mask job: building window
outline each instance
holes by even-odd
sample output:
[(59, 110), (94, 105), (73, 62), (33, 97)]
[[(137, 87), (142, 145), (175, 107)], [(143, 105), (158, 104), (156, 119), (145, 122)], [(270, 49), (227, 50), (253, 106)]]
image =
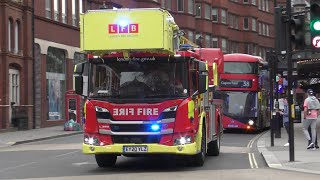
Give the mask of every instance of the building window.
[(234, 16), (235, 20), (234, 18), (234, 22), (235, 24), (234, 25), (235, 29), (239, 29), (239, 22), (238, 18), (239, 20), (238, 16)]
[(79, 0), (79, 13), (83, 13), (83, 0)]
[(253, 55), (257, 55), (257, 46), (258, 45), (254, 44), (252, 46), (252, 53)]
[(168, 10), (171, 10), (172, 8), (172, 1), (170, 0), (166, 0), (166, 6)]
[(189, 40), (193, 42), (194, 42), (194, 35), (193, 31), (188, 31), (188, 34), (187, 35)]
[(265, 24), (262, 23), (262, 35), (266, 35), (266, 31)]
[(189, 14), (193, 14), (194, 12), (194, 0), (188, 0), (188, 12)]
[(66, 0), (62, 0), (62, 23), (67, 23), (67, 5)]
[(265, 11), (265, 0), (260, 1), (262, 2), (262, 10)]
[(249, 19), (246, 17), (244, 17), (243, 22), (243, 28), (244, 30), (248, 30), (249, 28)]
[(201, 4), (197, 3), (196, 6), (196, 17), (201, 17)]
[(244, 5), (245, 4), (248, 4), (249, 2), (249, 0), (243, 0)]
[(269, 25), (266, 25), (266, 35), (269, 36), (270, 36), (269, 31)]
[(54, 19), (55, 21), (59, 21), (59, 0), (54, 0)]
[(16, 105), (19, 105), (20, 103), (20, 75), (19, 70), (13, 69), (9, 69), (9, 93), (10, 93), (9, 97), (9, 101), (11, 102), (15, 102)]
[(218, 48), (218, 38), (212, 38), (212, 47), (214, 48)]
[(20, 25), (19, 21), (16, 21), (15, 30), (15, 39), (14, 37), (15, 41), (14, 52), (16, 54), (18, 54), (19, 50), (19, 37), (20, 39), (19, 33)]
[(225, 9), (221, 9), (221, 23), (222, 23), (226, 24), (227, 22), (227, 13)]
[(270, 1), (266, 0), (266, 11), (269, 12), (269, 2)]
[(196, 33), (195, 39), (196, 38), (195, 40), (197, 45), (199, 45), (201, 48), (203, 46), (203, 42), (202, 44), (203, 38), (200, 33)]
[(205, 19), (210, 19), (211, 17), (211, 13), (210, 15), (211, 11), (211, 6), (207, 4), (205, 4)]
[(212, 21), (214, 22), (218, 22), (218, 9), (216, 8), (212, 8)]
[(46, 81), (47, 88), (48, 106), (48, 120), (59, 120), (64, 119), (64, 107), (65, 101), (64, 96), (66, 89), (66, 76), (65, 72), (66, 66), (66, 59), (65, 55), (64, 50), (56, 48), (50, 47), (49, 46), (46, 61), (46, 77), (47, 83)]
[(249, 43), (245, 43), (245, 52), (246, 54), (250, 54), (250, 44)]
[(45, 5), (45, 17), (51, 19), (51, 0), (46, 0)]
[(206, 46), (208, 48), (212, 47), (211, 46), (211, 36), (206, 34), (205, 36)]
[(257, 20), (254, 18), (252, 18), (252, 31), (256, 31), (256, 24)]
[(184, 12), (184, 0), (177, 0), (177, 11), (180, 12)]
[(251, 0), (252, 5), (256, 5), (256, 0)]
[(76, 1), (74, 0), (72, 0), (72, 24), (73, 26), (77, 26), (77, 22), (76, 9)]
[(258, 24), (259, 28), (259, 33), (257, 34), (261, 35), (262, 33), (262, 29), (260, 21)]
[(235, 53), (239, 52), (239, 43), (235, 42), (234, 46), (235, 44), (234, 51)]
[(262, 8), (262, 0), (260, 0), (258, 1), (259, 5), (258, 3), (258, 9), (261, 10)]
[(7, 31), (8, 35), (7, 38), (8, 36), (8, 51), (11, 52), (11, 44), (13, 43), (12, 40), (12, 31), (11, 33), (13, 26), (13, 24), (12, 19), (9, 19), (8, 22), (8, 33)]
[(221, 50), (226, 53), (227, 51), (227, 40), (224, 38), (222, 38), (221, 41)]
[(230, 53), (234, 53), (238, 52), (238, 43), (236, 42), (230, 42), (230, 47), (231, 45), (230, 52)]
[(233, 24), (234, 16), (235, 15), (229, 14), (229, 25), (232, 29), (234, 26), (234, 22)]
[(261, 49), (260, 55), (264, 60), (265, 58), (266, 52), (265, 48), (260, 47), (262, 48)]

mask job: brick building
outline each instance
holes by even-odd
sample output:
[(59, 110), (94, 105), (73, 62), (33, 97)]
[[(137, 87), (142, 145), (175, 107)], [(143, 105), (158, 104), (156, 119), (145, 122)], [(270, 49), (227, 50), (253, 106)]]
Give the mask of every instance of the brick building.
[[(28, 118), (28, 128), (36, 128), (52, 126), (64, 123), (64, 110), (65, 106), (64, 95), (67, 90), (72, 89), (72, 72), (74, 64), (84, 60), (85, 56), (79, 52), (79, 14), (89, 9), (98, 9), (105, 3), (106, 8), (137, 8), (160, 7), (167, 9), (171, 12), (177, 23), (185, 32), (187, 37), (195, 42), (200, 38), (202, 47), (219, 47), (226, 53), (246, 53), (265, 57), (266, 51), (274, 47), (273, 0), (0, 0), (0, 24), (4, 25), (0, 27), (0, 129), (7, 129), (13, 126), (11, 119), (14, 108), (20, 107)], [(15, 107), (10, 106), (13, 101)]]

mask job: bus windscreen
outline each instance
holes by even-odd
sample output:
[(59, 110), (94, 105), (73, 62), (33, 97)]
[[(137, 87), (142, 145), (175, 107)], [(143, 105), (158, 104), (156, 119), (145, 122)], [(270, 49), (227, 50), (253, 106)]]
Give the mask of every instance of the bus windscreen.
[(224, 62), (224, 73), (229, 74), (257, 74), (258, 72), (258, 67), (257, 63), (253, 62)]

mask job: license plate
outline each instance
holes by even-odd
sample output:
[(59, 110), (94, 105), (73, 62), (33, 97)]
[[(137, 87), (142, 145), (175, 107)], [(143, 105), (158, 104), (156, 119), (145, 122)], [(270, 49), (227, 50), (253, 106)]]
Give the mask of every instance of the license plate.
[(137, 153), (148, 152), (148, 147), (146, 146), (123, 146), (123, 152), (130, 153)]
[(237, 128), (239, 126), (236, 124), (229, 124), (228, 127)]

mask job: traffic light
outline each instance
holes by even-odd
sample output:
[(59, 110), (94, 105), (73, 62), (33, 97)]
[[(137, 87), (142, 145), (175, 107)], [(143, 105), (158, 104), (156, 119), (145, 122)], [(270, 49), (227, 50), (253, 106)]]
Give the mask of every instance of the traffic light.
[(316, 49), (319, 48), (320, 48), (320, 0), (311, 0), (310, 3), (310, 23), (311, 41), (313, 46), (312, 47)]
[(285, 51), (287, 46), (285, 45), (287, 44), (286, 37), (286, 31), (285, 14), (285, 8), (279, 7), (275, 7), (275, 27), (276, 52), (276, 53), (281, 54), (281, 51)]
[(291, 31), (290, 37), (293, 51), (294, 50), (303, 50), (305, 47), (305, 16), (303, 15), (297, 15), (292, 17), (290, 21)]

